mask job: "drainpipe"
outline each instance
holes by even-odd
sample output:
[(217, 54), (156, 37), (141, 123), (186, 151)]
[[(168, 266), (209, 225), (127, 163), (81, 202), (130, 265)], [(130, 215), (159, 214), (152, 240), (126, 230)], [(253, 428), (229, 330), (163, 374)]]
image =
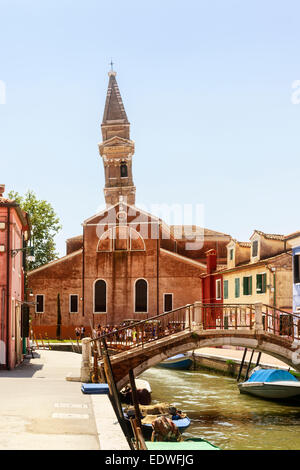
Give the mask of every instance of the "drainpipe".
[(10, 207), (7, 207), (7, 220), (8, 218), (7, 227), (7, 268), (6, 297), (7, 301), (6, 310), (6, 345), (6, 368), (9, 369), (10, 352), (9, 349), (10, 344), (9, 339), (9, 324), (10, 314), (9, 316), (10, 310)]

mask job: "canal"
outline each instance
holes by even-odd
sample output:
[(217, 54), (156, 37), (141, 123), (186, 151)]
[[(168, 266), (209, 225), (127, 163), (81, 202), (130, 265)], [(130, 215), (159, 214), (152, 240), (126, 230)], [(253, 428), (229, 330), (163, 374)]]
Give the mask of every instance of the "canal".
[(300, 450), (300, 405), (281, 404), (240, 394), (235, 379), (210, 372), (196, 371), (180, 371), (170, 370), (154, 367), (143, 373), (140, 378), (147, 380), (150, 384), (152, 389), (152, 403), (163, 402), (173, 404), (187, 414), (191, 420), (191, 425), (183, 434), (187, 437), (201, 437), (224, 450)]

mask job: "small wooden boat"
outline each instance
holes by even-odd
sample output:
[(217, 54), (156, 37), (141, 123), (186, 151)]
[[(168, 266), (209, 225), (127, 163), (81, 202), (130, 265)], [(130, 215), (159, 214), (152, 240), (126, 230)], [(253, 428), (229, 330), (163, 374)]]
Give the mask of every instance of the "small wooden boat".
[(167, 359), (159, 363), (159, 366), (164, 368), (173, 369), (179, 369), (183, 370), (188, 369), (192, 366), (193, 362), (193, 360), (189, 354), (187, 353), (183, 353), (185, 354), (178, 354)]
[(260, 369), (253, 372), (249, 379), (245, 382), (238, 384), (240, 392), (262, 398), (275, 400), (300, 399), (300, 382), (292, 374), (285, 370), (279, 369)]
[[(182, 433), (189, 427), (191, 422), (189, 418), (186, 416), (185, 418), (175, 419), (174, 420), (172, 416), (172, 420), (178, 429), (180, 433)], [(143, 423), (143, 420), (142, 422), (142, 432), (146, 440), (151, 439), (152, 431), (153, 431), (152, 424), (150, 423)]]
[[(172, 420), (178, 429), (180, 433), (184, 432), (190, 425), (191, 421), (186, 415), (181, 413), (176, 410), (176, 408), (166, 403), (159, 403), (155, 405), (145, 406), (140, 406), (142, 426), (142, 432), (145, 439), (151, 439), (152, 431), (153, 431), (152, 424), (155, 420), (157, 418), (161, 416), (165, 416)], [(135, 418), (135, 411), (132, 406), (128, 408), (123, 410), (125, 420), (127, 421), (130, 429), (131, 429), (130, 418)]]
[(158, 441), (152, 442), (146, 442), (147, 450), (165, 450), (174, 451), (197, 450), (221, 450), (221, 449), (207, 441), (203, 439), (199, 438), (188, 438), (183, 441), (175, 442)]

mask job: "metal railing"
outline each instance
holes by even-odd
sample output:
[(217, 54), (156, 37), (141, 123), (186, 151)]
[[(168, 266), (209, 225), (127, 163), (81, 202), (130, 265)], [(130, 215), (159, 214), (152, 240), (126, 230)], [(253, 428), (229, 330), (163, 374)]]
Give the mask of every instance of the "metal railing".
[(173, 334), (192, 329), (193, 317), (193, 304), (191, 304), (140, 321), (130, 323), (117, 329), (115, 328), (110, 332), (90, 340), (97, 348), (99, 356), (102, 356), (102, 350), (101, 345), (104, 340), (111, 353), (115, 354), (137, 347), (142, 346), (158, 339), (164, 338)]
[(277, 308), (269, 305), (263, 304), (262, 315), (262, 320), (263, 328), (266, 332), (271, 333), (275, 335), (285, 337), (291, 340), (300, 340), (300, 317), (294, 314)]
[(202, 304), (202, 309), (203, 329), (227, 329), (231, 330), (242, 329), (252, 329), (255, 323), (255, 306), (252, 304)]
[(199, 327), (205, 330), (235, 330), (261, 328), (267, 332), (279, 336), (285, 337), (290, 340), (300, 340), (300, 318), (296, 315), (265, 304), (204, 304), (197, 302), (143, 320), (137, 321), (132, 320), (118, 328), (113, 328), (110, 332), (90, 340), (98, 354), (98, 360), (102, 357), (103, 341), (112, 355), (117, 354), (152, 342), (186, 330), (190, 330), (194, 327)]

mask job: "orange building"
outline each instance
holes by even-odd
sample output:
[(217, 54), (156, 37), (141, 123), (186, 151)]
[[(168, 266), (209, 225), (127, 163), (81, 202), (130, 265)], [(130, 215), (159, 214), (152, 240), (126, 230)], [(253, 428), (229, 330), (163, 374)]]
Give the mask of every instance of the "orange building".
[(133, 167), (134, 143), (130, 138), (130, 126), (116, 80), (116, 72), (110, 71), (109, 81), (102, 126), (103, 141), (99, 146), (99, 151), (103, 161), (105, 178), (104, 194), (107, 209), (83, 221), (83, 234), (67, 240), (66, 256), (34, 270), (28, 275), (29, 285), (35, 295), (36, 305), (31, 312), (33, 329), (38, 335), (47, 332), (49, 337), (55, 337), (58, 323), (63, 337), (73, 337), (75, 326), (85, 325), (87, 331), (96, 325), (117, 325), (126, 319), (143, 319), (202, 299), (200, 275), (206, 272), (206, 252), (211, 249), (215, 249), (218, 263), (226, 263), (226, 246), (231, 239), (229, 235), (193, 226), (169, 226), (162, 220), (134, 206), (136, 189), (133, 182)]

